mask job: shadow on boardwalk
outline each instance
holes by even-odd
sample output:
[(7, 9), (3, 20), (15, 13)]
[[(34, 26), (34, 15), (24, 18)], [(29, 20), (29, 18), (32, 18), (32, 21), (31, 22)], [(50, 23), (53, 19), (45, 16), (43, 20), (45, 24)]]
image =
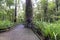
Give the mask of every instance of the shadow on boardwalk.
[(8, 32), (1, 33), (0, 36), (0, 40), (39, 40), (39, 38), (34, 34), (32, 30), (25, 28), (24, 29), (24, 25), (19, 25), (17, 26), (12, 30)]

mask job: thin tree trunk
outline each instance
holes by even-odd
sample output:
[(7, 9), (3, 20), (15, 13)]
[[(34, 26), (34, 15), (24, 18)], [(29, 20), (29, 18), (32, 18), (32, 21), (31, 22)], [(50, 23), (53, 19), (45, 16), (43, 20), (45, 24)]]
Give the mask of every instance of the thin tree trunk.
[(15, 15), (14, 22), (18, 21), (16, 20), (17, 12), (17, 0), (15, 0), (15, 12), (14, 17)]

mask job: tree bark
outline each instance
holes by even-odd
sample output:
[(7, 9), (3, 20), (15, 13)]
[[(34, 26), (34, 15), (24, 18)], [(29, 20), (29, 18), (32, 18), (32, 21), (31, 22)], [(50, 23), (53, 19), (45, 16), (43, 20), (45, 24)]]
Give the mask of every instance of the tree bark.
[(32, 22), (32, 15), (33, 17), (32, 10), (32, 4), (31, 0), (26, 0), (26, 11), (25, 9), (26, 17), (26, 27), (31, 28)]
[(15, 0), (15, 12), (14, 17), (15, 15), (14, 22), (18, 21), (16, 20), (17, 12), (17, 0)]

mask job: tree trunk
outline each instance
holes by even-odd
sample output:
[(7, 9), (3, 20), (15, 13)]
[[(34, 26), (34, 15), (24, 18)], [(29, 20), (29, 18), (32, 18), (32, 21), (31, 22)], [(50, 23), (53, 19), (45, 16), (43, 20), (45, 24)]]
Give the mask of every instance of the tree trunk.
[(25, 9), (26, 15), (26, 27), (31, 28), (32, 20), (32, 15), (33, 17), (32, 10), (32, 4), (31, 0), (26, 0), (26, 11)]
[(15, 12), (14, 17), (15, 15), (14, 20), (14, 22), (18, 21), (16, 20), (17, 12), (17, 0), (15, 0)]

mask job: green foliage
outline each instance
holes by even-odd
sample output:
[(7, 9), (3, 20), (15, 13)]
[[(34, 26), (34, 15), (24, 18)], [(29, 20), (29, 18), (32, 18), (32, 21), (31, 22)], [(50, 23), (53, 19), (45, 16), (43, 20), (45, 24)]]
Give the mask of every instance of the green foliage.
[[(33, 14), (34, 12), (33, 17), (34, 17), (33, 22), (35, 25), (37, 29), (38, 27), (39, 31), (40, 29), (42, 33), (46, 38), (46, 36), (50, 36), (50, 40), (60, 40), (60, 1), (58, 0), (58, 4), (57, 2), (58, 6), (58, 11), (55, 9), (57, 9), (56, 6), (57, 6), (55, 1), (57, 0), (53, 1), (55, 0), (48, 2), (50, 0), (42, 0), (37, 3), (37, 7), (33, 9)], [(46, 12), (47, 10), (46, 14), (44, 13), (44, 9), (47, 8), (47, 9)], [(45, 22), (44, 19), (45, 16), (43, 16), (46, 15), (46, 17), (47, 18)]]
[(13, 5), (14, 4), (14, 0), (0, 0), (0, 29), (4, 29), (10, 27), (12, 27), (14, 23), (13, 22), (12, 20), (14, 20), (14, 9), (7, 8)]
[(14, 0), (5, 0), (8, 7), (9, 6), (10, 6), (14, 4)]
[(3, 0), (0, 0), (0, 7), (1, 5)]
[(14, 9), (11, 9), (7, 10), (1, 9), (0, 12), (0, 20), (8, 20), (13, 21), (14, 19)]
[(12, 21), (13, 21), (15, 17), (14, 16), (14, 9), (11, 9), (7, 10), (7, 12), (6, 19)]
[(1, 9), (0, 12), (0, 20), (4, 20), (5, 17), (7, 13), (5, 10)]
[(0, 21), (0, 29), (4, 29), (10, 27), (12, 27), (14, 23), (11, 22), (7, 20), (3, 20), (5, 21)]
[(41, 0), (41, 5), (43, 9), (45, 9), (47, 5), (48, 1), (47, 3), (48, 0)]
[(18, 16), (17, 22), (20, 23), (24, 23), (25, 20), (25, 16), (24, 12), (20, 12)]
[(54, 2), (49, 2), (48, 5), (48, 9), (53, 10), (51, 9), (55, 9), (56, 5)]
[(51, 40), (54, 39), (54, 40), (58, 39), (59, 40), (60, 34), (60, 20), (53, 23), (50, 23), (38, 21), (34, 21), (35, 24), (38, 28), (39, 29), (43, 32), (42, 33), (45, 37), (49, 35), (50, 35)]

